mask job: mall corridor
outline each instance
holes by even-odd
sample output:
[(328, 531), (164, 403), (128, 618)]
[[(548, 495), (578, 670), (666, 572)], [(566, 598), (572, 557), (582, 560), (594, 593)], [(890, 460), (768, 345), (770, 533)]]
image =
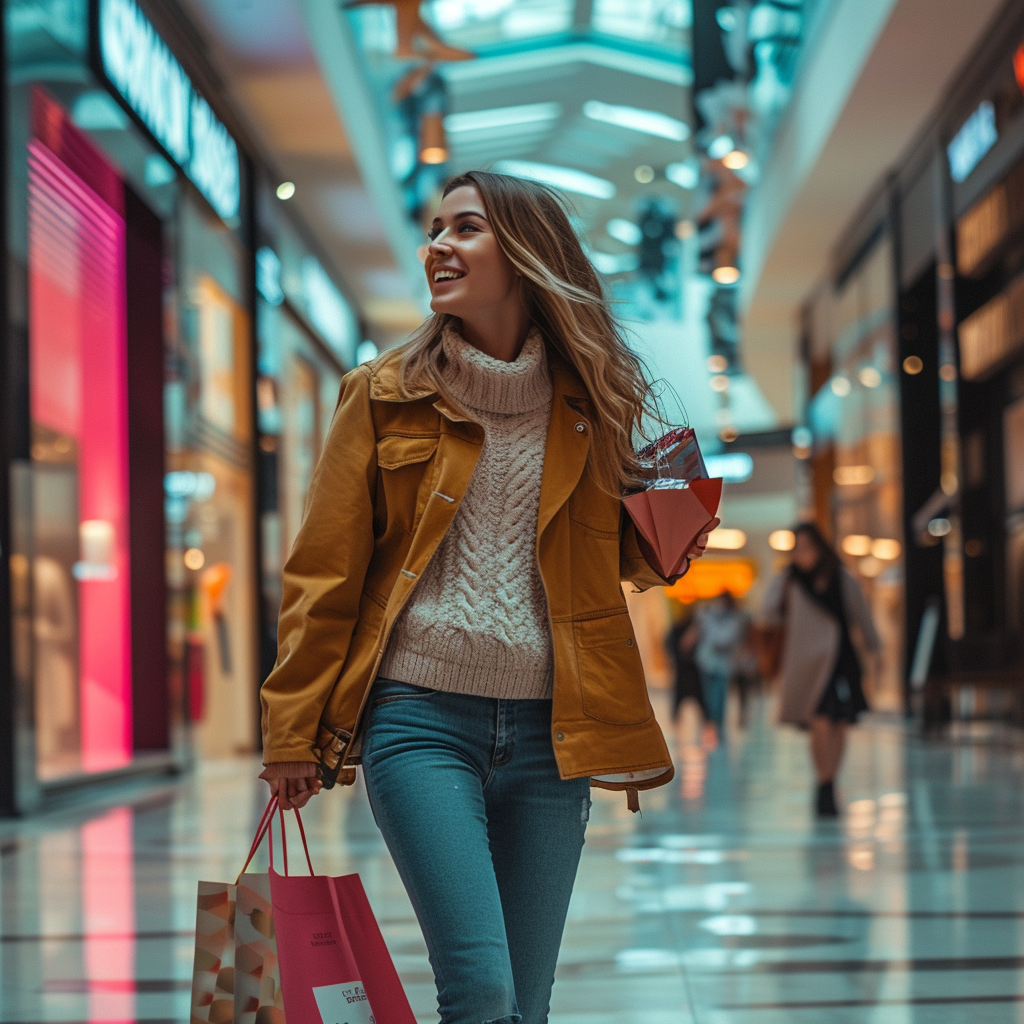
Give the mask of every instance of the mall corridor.
[[(551, 1024), (829, 1024), (833, 1022), (1006, 1024), (1020, 1020), (1024, 955), (1024, 746), (1018, 739), (956, 744), (918, 741), (895, 719), (874, 719), (855, 732), (841, 791), (849, 809), (840, 824), (814, 822), (805, 745), (799, 734), (771, 729), (767, 703), (756, 704), (748, 733), (737, 732), (704, 762), (699, 746), (681, 750), (680, 775), (672, 787), (644, 796), (642, 817), (628, 814), (623, 799), (597, 794), (567, 926), (552, 1004)], [(238, 871), (266, 794), (252, 761), (217, 762), (176, 783), (22, 822), (0, 824), (0, 1022), (133, 1022), (176, 1024), (189, 1018), (196, 879), (229, 880)], [(318, 872), (360, 872), (419, 1022), (435, 1021), (433, 984), (419, 927), (359, 789), (319, 796), (304, 815)]]

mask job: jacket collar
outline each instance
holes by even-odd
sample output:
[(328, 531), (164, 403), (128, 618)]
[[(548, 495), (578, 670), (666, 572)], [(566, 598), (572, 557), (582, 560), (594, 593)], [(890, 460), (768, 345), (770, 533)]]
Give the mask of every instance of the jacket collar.
[[(473, 422), (465, 414), (441, 396), (425, 387), (413, 387), (405, 394), (400, 387), (401, 349), (394, 349), (387, 352), (370, 364), (370, 396), (372, 400), (397, 403), (417, 401), (432, 397), (434, 407), (448, 419), (454, 422)], [(549, 347), (548, 359), (553, 385), (555, 407), (566, 404), (582, 413), (579, 403), (584, 401), (589, 407), (589, 399), (585, 386), (566, 359)]]

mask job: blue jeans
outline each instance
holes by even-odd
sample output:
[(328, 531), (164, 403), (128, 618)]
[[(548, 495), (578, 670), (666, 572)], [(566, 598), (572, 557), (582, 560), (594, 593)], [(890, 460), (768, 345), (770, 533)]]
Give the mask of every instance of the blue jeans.
[(560, 780), (551, 745), (551, 701), (496, 699), (441, 692), (381, 678), (374, 686), (362, 757), (371, 808), (410, 897), (425, 938), (437, 988), (442, 1024), (545, 1024), (554, 972), (590, 808), (589, 779)]
[(725, 717), (730, 678), (729, 674), (716, 672), (702, 672), (702, 683), (708, 717), (716, 725), (720, 737), (724, 736)]

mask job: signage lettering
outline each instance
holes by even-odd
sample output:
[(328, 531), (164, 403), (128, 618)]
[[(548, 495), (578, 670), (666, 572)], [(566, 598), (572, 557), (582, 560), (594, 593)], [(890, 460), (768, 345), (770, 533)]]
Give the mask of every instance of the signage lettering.
[(947, 152), (951, 175), (954, 181), (959, 183), (965, 180), (998, 139), (994, 106), (990, 100), (982, 102), (967, 120), (947, 147)]
[(119, 94), (222, 218), (229, 219), (238, 214), (240, 203), (240, 178), (237, 145), (134, 0), (99, 0), (99, 49), (104, 72)]

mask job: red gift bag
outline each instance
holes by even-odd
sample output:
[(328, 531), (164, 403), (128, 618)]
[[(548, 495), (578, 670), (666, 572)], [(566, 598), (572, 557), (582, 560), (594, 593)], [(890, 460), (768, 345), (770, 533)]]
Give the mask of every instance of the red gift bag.
[(282, 834), (285, 875), (278, 874), (274, 869), (271, 843), (270, 886), (285, 1018), (295, 1024), (417, 1024), (358, 875), (332, 877), (313, 874), (301, 818), (295, 811), (311, 875), (291, 876), (288, 872), (286, 841)]

